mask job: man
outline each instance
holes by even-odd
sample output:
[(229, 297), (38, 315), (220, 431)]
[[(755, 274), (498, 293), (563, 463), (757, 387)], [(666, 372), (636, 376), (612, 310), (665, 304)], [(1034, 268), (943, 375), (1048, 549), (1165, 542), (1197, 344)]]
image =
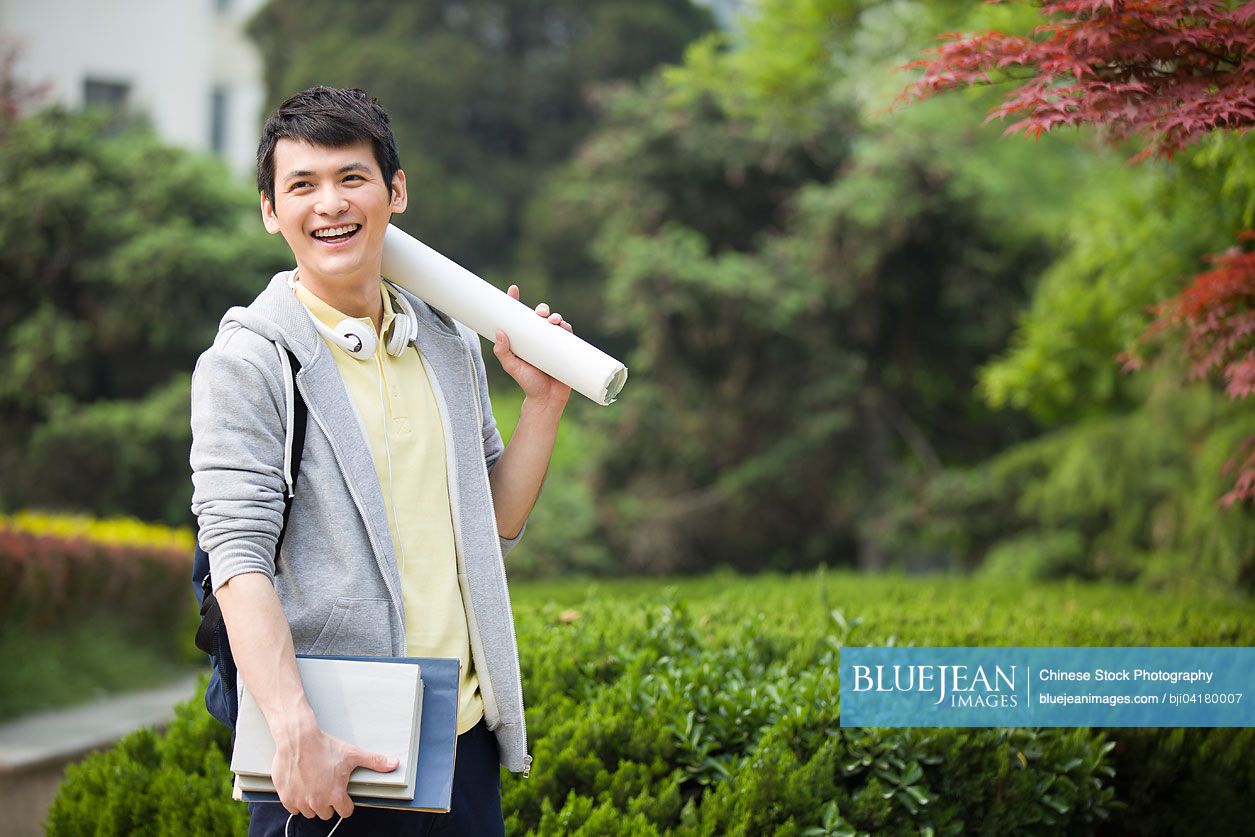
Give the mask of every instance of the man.
[[(199, 359), (192, 386), (193, 507), (239, 673), (258, 703), (278, 746), (272, 773), (282, 804), (250, 804), (250, 833), (421, 834), (433, 830), (479, 835), (503, 834), (498, 765), (524, 774), (529, 769), (518, 660), (502, 557), (518, 539), (541, 487), (569, 388), (512, 354), (507, 335), (498, 331), (494, 353), (525, 394), (517, 430), (504, 450), (492, 413), (477, 334), (380, 279), (383, 238), (391, 216), (406, 209), (407, 186), (386, 112), (363, 91), (316, 87), (289, 98), (268, 118), (257, 154), (261, 214), (268, 232), (282, 235), (295, 256), (296, 270), (278, 274), (249, 307), (229, 310), (213, 345)], [(358, 766), (391, 771), (396, 762), (329, 737), (319, 729), (303, 693), (295, 662), (295, 653), (458, 657), (462, 662), (452, 811), (442, 815), (354, 807), (346, 792), (347, 776)], [(294, 380), (309, 412), (297, 484), (291, 484), (292, 406), (290, 359), (300, 364)], [(568, 331), (571, 326), (541, 303), (536, 313)], [(283, 530), (284, 493), (294, 496), (290, 518)]]

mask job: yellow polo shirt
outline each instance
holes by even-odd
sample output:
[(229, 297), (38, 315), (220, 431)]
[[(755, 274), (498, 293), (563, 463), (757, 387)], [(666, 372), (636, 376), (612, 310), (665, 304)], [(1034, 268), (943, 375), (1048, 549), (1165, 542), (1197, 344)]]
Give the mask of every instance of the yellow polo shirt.
[[(483, 704), (471, 658), (466, 613), (459, 583), (446, 465), (445, 438), (437, 403), (418, 349), (412, 345), (398, 358), (388, 353), (381, 338), (374, 357), (361, 361), (324, 337), (365, 429), (383, 495), (401, 579), (406, 618), (407, 655), (454, 658), (461, 660), (460, 694), (457, 730), (459, 735), (471, 729), (483, 715)], [(297, 297), (315, 317), (332, 329), (347, 317), (298, 282), (295, 287)], [(395, 316), (390, 295), (379, 284), (385, 310), (381, 329), (386, 336)], [(357, 318), (372, 329), (371, 318)]]

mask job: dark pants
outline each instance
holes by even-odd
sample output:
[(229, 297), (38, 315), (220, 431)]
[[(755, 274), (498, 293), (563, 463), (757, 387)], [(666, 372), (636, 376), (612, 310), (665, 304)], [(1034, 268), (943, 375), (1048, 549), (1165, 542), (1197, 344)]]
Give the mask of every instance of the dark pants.
[[(475, 727), (458, 737), (450, 813), (413, 812), (360, 806), (335, 830), (335, 837), (352, 837), (356, 835), (375, 837), (425, 837), (429, 835), (464, 835), (476, 837), (505, 836), (500, 794), (499, 749), (495, 738), (482, 718)], [(280, 803), (249, 803), (251, 819), (249, 837), (283, 837), (289, 814)], [(287, 834), (305, 837), (325, 837), (340, 819), (334, 813), (330, 820), (307, 819), (298, 814), (292, 818)]]

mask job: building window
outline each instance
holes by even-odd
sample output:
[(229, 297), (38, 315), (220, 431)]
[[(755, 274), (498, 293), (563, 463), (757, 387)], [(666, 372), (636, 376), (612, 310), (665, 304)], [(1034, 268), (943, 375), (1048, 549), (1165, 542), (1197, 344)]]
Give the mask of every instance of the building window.
[(210, 147), (213, 152), (220, 155), (225, 155), (227, 142), (227, 122), (229, 102), (229, 89), (224, 86), (215, 86), (212, 90), (210, 108)]
[(126, 108), (130, 90), (130, 86), (127, 82), (107, 81), (98, 79), (88, 78), (84, 80), (83, 95), (84, 108), (100, 107), (123, 112)]

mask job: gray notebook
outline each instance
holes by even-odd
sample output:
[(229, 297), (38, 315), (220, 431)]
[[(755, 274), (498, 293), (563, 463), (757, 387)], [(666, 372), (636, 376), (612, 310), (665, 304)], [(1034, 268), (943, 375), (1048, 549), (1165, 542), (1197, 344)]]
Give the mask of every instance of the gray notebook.
[[(398, 758), (398, 768), (388, 774), (359, 767), (350, 776), (348, 793), (402, 800), (414, 799), (423, 694), (419, 665), (390, 662), (297, 657), (297, 666), (308, 700), (322, 731), (367, 750)], [(276, 747), (261, 711), (247, 689), (242, 686), (235, 744), (231, 764), (241, 791), (274, 792), (270, 774)]]

